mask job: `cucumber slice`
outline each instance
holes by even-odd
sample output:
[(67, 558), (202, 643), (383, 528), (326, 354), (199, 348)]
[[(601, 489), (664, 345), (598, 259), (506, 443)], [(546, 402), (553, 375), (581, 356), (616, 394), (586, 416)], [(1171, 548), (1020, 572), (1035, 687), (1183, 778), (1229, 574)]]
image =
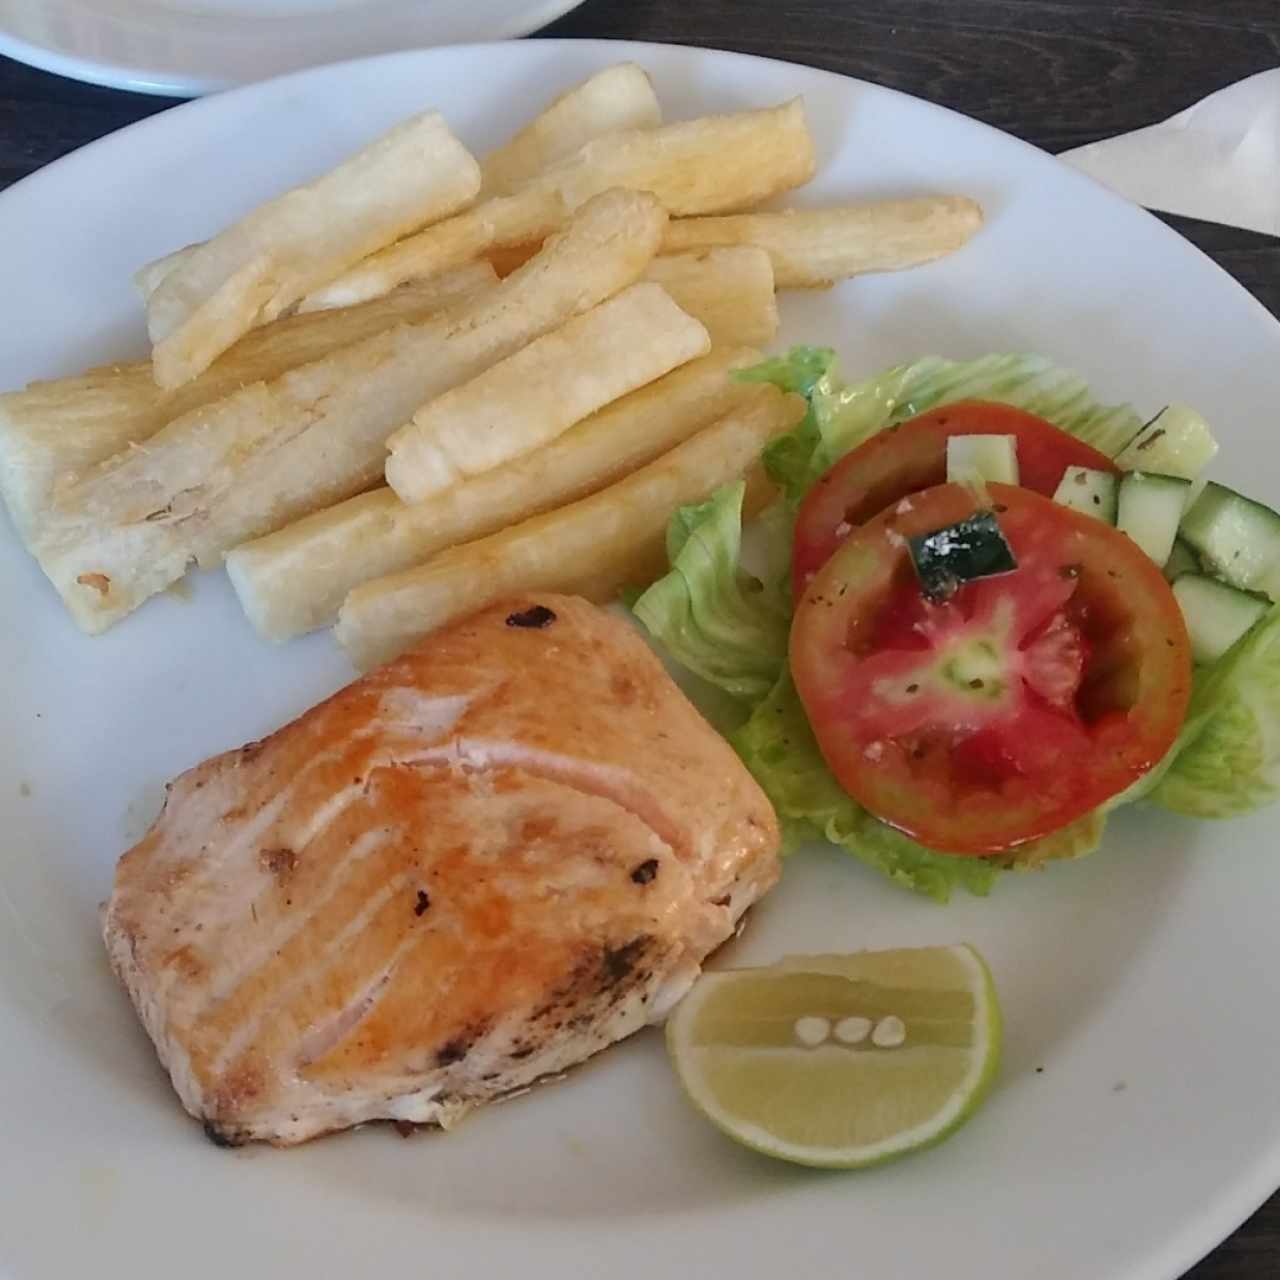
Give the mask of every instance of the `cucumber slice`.
[(1212, 577), (1188, 573), (1179, 577), (1172, 587), (1186, 623), (1194, 661), (1200, 664), (1212, 664), (1223, 656), (1269, 610), (1268, 602), (1259, 597), (1237, 589)]
[(1008, 435), (985, 435), (975, 434), (948, 437), (946, 450), (947, 468), (947, 482), (968, 484), (976, 480), (989, 483), (1019, 484), (1016, 436)]
[(1184, 478), (1133, 471), (1122, 477), (1119, 487), (1116, 525), (1119, 530), (1127, 535), (1157, 564), (1163, 566), (1171, 554), (1192, 481)]
[(1138, 470), (1194, 480), (1218, 452), (1218, 445), (1203, 417), (1194, 410), (1182, 405), (1170, 405), (1156, 415), (1120, 453), (1114, 461), (1124, 470)]
[(1199, 558), (1189, 545), (1181, 537), (1177, 537), (1167, 561), (1164, 566), (1164, 575), (1171, 584), (1184, 574), (1201, 574), (1203, 570)]
[(980, 511), (960, 522), (908, 540), (909, 551), (924, 595), (935, 603), (947, 599), (966, 581), (1011, 572), (1017, 567), (1016, 560), (993, 512)]
[(1199, 556), (1205, 569), (1230, 585), (1245, 590), (1262, 591), (1274, 599), (1280, 592), (1280, 514), (1219, 484), (1210, 481), (1183, 517), (1179, 534)]
[(1052, 498), (1059, 504), (1096, 517), (1113, 526), (1116, 521), (1119, 477), (1112, 473), (1076, 466), (1069, 466)]

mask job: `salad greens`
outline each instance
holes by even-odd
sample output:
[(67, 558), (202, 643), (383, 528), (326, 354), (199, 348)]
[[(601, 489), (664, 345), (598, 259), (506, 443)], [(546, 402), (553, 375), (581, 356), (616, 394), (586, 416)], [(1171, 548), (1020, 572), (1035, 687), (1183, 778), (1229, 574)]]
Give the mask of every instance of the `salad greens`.
[(1159, 768), (1097, 812), (1003, 857), (967, 858), (932, 852), (878, 820), (847, 795), (825, 764), (793, 684), (786, 660), (792, 598), (787, 577), (794, 513), (812, 484), (840, 457), (876, 433), (937, 406), (973, 398), (1003, 402), (1035, 414), (1113, 457), (1142, 429), (1142, 418), (1129, 406), (1099, 404), (1079, 377), (1035, 355), (993, 355), (967, 363), (927, 358), (850, 385), (840, 383), (830, 350), (802, 346), (738, 375), (805, 395), (810, 407), (799, 427), (769, 445), (763, 462), (783, 495), (755, 529), (763, 562), (751, 574), (744, 563), (741, 484), (720, 489), (709, 501), (678, 512), (667, 535), (671, 570), (635, 601), (633, 613), (675, 661), (738, 701), (744, 720), (728, 737), (781, 816), (787, 850), (808, 839), (826, 838), (902, 885), (944, 902), (957, 887), (979, 895), (988, 893), (1000, 870), (1042, 865), (1046, 860), (1086, 855), (1100, 844), (1107, 809), (1139, 799), (1194, 816), (1224, 816), (1254, 809), (1280, 795), (1280, 605), (1212, 667), (1200, 670), (1185, 728)]

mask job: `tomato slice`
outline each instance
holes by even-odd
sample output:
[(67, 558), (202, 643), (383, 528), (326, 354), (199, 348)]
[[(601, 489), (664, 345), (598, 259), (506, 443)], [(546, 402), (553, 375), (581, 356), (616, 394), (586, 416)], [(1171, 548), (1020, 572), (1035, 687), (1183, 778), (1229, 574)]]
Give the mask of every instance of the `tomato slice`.
[(1017, 442), (1020, 486), (1051, 497), (1069, 465), (1111, 472), (1118, 470), (1110, 458), (1039, 417), (1003, 403), (968, 401), (943, 406), (880, 432), (834, 465), (813, 487), (798, 511), (792, 558), (793, 588), (797, 599), (812, 578), (852, 530), (904, 496), (946, 481), (946, 441), (953, 435), (982, 434), (1013, 435)]
[(1162, 759), (1182, 727), (1191, 685), (1190, 649), (1180, 610), (1158, 567), (1127, 538), (1109, 526), (1019, 487), (990, 484), (988, 499), (1018, 563), (1016, 571), (964, 583), (942, 604), (923, 597), (905, 540), (967, 519), (980, 508), (974, 494), (962, 485), (937, 485), (891, 507), (853, 532), (814, 579), (797, 606), (789, 644), (792, 674), (824, 757), (845, 790), (872, 813), (933, 850), (976, 856), (1001, 852), (1064, 827), (1132, 784)]

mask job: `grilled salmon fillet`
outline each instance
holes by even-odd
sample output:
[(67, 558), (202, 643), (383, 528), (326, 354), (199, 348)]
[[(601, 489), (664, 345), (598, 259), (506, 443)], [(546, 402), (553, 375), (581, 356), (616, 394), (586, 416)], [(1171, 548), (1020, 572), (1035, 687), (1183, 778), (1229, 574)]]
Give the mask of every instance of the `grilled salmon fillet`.
[(429, 637), (419, 648), (356, 682), (266, 739), (208, 760), (170, 783), (164, 809), (147, 836), (121, 858), (103, 922), (108, 953), (186, 1107), (219, 1143), (265, 1140), (283, 1146), (376, 1118), (447, 1126), (470, 1108), (574, 1064), (663, 1016), (693, 982), (703, 961), (778, 877), (778, 829), (771, 806), (731, 750), (687, 701), (627, 623), (580, 599), (542, 594), (508, 601)]

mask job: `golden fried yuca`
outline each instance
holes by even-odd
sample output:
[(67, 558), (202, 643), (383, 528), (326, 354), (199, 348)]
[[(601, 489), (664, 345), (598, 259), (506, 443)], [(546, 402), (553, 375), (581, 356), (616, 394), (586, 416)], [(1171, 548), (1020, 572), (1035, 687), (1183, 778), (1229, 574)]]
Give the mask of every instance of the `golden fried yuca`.
[(480, 167), (436, 113), (426, 113), (406, 121), (322, 177), (263, 204), (212, 239), (184, 254), (160, 276), (146, 302), (156, 381), (169, 389), (193, 378), (250, 329), (276, 318), (310, 291), (338, 275), (359, 260), (409, 232), (454, 213), (474, 197), (480, 185)]
[(408, 281), (427, 279), (506, 246), (538, 241), (563, 224), (567, 212), (559, 195), (552, 190), (531, 189), (508, 196), (498, 196), (405, 238), (365, 258), (344, 273), (308, 294), (298, 306), (302, 313), (349, 305), (376, 298)]
[(776, 338), (779, 321), (771, 260), (765, 250), (744, 245), (656, 257), (650, 265), (645, 278), (661, 285), (682, 309), (698, 319), (707, 329), (714, 345), (766, 346)]
[(545, 171), (503, 204), (501, 227), (497, 226), (496, 201), (488, 201), (458, 218), (408, 237), (310, 293), (301, 305), (308, 310), (365, 300), (402, 283), (495, 249), (537, 240), (544, 232), (541, 227), (605, 190), (616, 187), (653, 192), (672, 216), (686, 216), (746, 208), (810, 180), (815, 168), (814, 147), (800, 100), (777, 107), (695, 119), (655, 128), (616, 133), (588, 142), (572, 155)]
[(805, 401), (768, 387), (764, 394), (736, 408), (677, 447), (613, 485), (575, 503), (535, 517), (486, 538), (445, 551), (418, 568), (370, 582), (352, 591), (340, 610), (337, 636), (357, 666), (367, 669), (398, 654), (437, 627), (472, 612), (514, 590), (561, 590), (602, 602), (611, 599), (628, 583), (645, 581), (661, 571), (666, 523), (676, 507), (705, 499), (714, 489), (753, 470), (765, 443), (797, 425), (805, 410)]
[(478, 299), (437, 318), (396, 327), (267, 382), (256, 383), (172, 422), (149, 441), (146, 449), (114, 456), (60, 496), (56, 533), (39, 541), (36, 550), (42, 566), (82, 629), (98, 633), (182, 576), (191, 561), (214, 566), (228, 549), (373, 486), (383, 473), (386, 437), (424, 403), (634, 282), (643, 273), (661, 238), (667, 216), (655, 199), (644, 193), (614, 191), (593, 200), (528, 263)]
[(761, 397), (759, 385), (735, 381), (731, 371), (756, 362), (761, 354), (750, 348), (726, 348), (695, 360), (601, 409), (546, 446), (421, 503), (403, 504), (388, 487), (357, 496), (232, 550), (226, 557), (227, 569), (246, 615), (262, 637), (278, 642), (335, 621), (347, 592), (364, 582), (419, 565), (441, 549), (486, 536), (506, 526), (594, 493), (651, 461), (735, 407)]
[(681, 310), (659, 284), (637, 283), (429, 402), (388, 439), (387, 482), (401, 500), (416, 503), (543, 446), (598, 409), (710, 350), (710, 340), (704, 326)]
[(661, 124), (661, 110), (648, 74), (635, 63), (621, 63), (604, 69), (560, 95), (506, 143), (482, 158), (482, 193), (487, 196), (510, 194), (551, 164), (563, 158), (593, 138), (624, 130), (653, 128)]
[(654, 192), (673, 218), (745, 209), (807, 182), (815, 174), (815, 151), (800, 98), (775, 107), (697, 118), (652, 129), (620, 133), (588, 142), (574, 154), (548, 170), (537, 181), (558, 191), (571, 210), (602, 189), (618, 185)]
[(753, 245), (764, 249), (772, 258), (776, 288), (821, 287), (857, 274), (908, 268), (933, 260), (961, 247), (982, 227), (982, 208), (971, 199), (953, 195), (881, 201), (827, 209), (792, 209), (775, 212), (683, 219), (669, 223), (663, 253), (690, 251), (714, 246)]
[(72, 484), (87, 468), (119, 452), (144, 443), (170, 421), (252, 383), (270, 379), (400, 323), (419, 321), (498, 283), (491, 266), (477, 262), (425, 281), (412, 282), (367, 304), (304, 317), (286, 317), (249, 332), (198, 377), (169, 392), (156, 387), (149, 360), (107, 366), (70, 377), (34, 383), (23, 390), (0, 395), (0, 492), (22, 539), (31, 547), (40, 536), (44, 522), (53, 517), (54, 489)]

